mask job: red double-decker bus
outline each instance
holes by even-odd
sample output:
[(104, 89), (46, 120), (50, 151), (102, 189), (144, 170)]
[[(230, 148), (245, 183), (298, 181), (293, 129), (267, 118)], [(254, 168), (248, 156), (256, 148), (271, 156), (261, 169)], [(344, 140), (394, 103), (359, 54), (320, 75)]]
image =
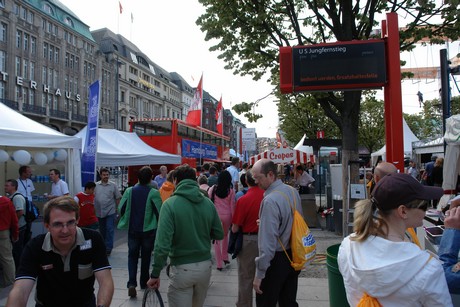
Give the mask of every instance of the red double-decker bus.
[(206, 162), (228, 162), (230, 158), (229, 152), (230, 144), (230, 138), (207, 129), (197, 126), (191, 125), (179, 119), (163, 118), (156, 118), (152, 119), (144, 119), (132, 120), (130, 123), (131, 132), (135, 132), (145, 143), (157, 149), (168, 153), (180, 155), (182, 158), (182, 163), (186, 163), (193, 167), (200, 165)]

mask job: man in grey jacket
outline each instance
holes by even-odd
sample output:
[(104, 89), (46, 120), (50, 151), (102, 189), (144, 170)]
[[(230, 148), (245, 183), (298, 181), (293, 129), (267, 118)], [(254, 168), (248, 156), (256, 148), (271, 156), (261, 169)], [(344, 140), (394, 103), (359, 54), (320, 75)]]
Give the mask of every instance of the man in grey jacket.
[(283, 183), (277, 176), (277, 167), (271, 160), (261, 159), (255, 163), (252, 169), (253, 176), (260, 188), (265, 189), (264, 198), (261, 205), (259, 216), (260, 221), (258, 243), (259, 255), (256, 259), (256, 273), (253, 284), (254, 289), (256, 292), (256, 303), (258, 307), (263, 306), (276, 306), (277, 302), (281, 306), (298, 306), (296, 300), (298, 281), (298, 276), (301, 271), (296, 271), (291, 267), (290, 262), (278, 240), (282, 242), (288, 254), (292, 258), (290, 244), (290, 240), (293, 218), (293, 213), (290, 206), (295, 207), (302, 214), (301, 202), (299, 194), (294, 188)]

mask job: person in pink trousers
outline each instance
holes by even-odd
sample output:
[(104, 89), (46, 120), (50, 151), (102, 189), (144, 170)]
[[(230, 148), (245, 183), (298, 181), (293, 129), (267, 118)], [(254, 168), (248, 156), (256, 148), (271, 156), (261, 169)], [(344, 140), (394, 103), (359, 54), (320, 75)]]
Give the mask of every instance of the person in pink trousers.
[(228, 242), (229, 230), (231, 226), (232, 219), (236, 204), (235, 197), (235, 192), (232, 185), (232, 179), (230, 173), (227, 171), (222, 171), (218, 177), (217, 184), (212, 186), (208, 191), (209, 196), (214, 204), (223, 226), (224, 234), (224, 238), (215, 242), (214, 246), (217, 268), (218, 270), (222, 270), (224, 264), (229, 264), (228, 251)]

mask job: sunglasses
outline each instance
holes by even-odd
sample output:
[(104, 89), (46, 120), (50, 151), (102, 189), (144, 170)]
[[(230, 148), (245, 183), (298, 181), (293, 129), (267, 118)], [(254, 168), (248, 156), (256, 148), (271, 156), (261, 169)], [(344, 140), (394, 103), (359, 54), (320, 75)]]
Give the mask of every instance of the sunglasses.
[(420, 209), (424, 211), (427, 211), (428, 209), (428, 201), (426, 201), (424, 200), (417, 204), (408, 204), (404, 205), (408, 208), (411, 208)]

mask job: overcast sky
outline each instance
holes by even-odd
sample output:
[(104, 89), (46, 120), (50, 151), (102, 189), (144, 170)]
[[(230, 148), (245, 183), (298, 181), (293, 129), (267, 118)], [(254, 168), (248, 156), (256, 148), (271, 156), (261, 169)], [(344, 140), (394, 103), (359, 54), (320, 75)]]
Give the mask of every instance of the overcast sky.
[[(234, 105), (243, 101), (252, 102), (268, 95), (271, 91), (271, 87), (265, 80), (256, 82), (249, 77), (236, 76), (230, 71), (224, 69), (225, 63), (217, 59), (218, 53), (209, 51), (210, 43), (204, 41), (204, 35), (195, 23), (196, 19), (205, 11), (197, 0), (175, 0), (159, 1), (137, 0), (120, 0), (124, 11), (119, 14), (119, 0), (113, 0), (60, 0), (93, 30), (107, 27), (115, 33), (119, 33), (131, 41), (153, 61), (167, 71), (179, 73), (191, 86), (196, 87), (203, 72), (203, 88), (218, 100), (222, 94), (224, 108), (229, 109)], [(420, 112), (417, 95), (418, 90), (422, 91), (426, 100), (438, 98), (438, 80), (421, 80), (419, 81), (404, 81), (402, 88), (403, 112), (412, 114)], [(256, 127), (257, 136), (274, 137), (278, 124), (277, 107), (273, 95), (262, 102), (256, 112), (265, 116), (255, 124), (249, 124), (244, 117), (231, 112), (249, 127)], [(445, 46), (430, 48), (420, 48), (415, 52), (401, 55), (402, 59), (407, 60), (407, 67), (426, 67), (439, 66), (439, 49)], [(449, 45), (451, 58), (460, 52), (458, 42)], [(458, 91), (452, 82), (453, 95), (458, 95)], [(377, 98), (383, 99), (383, 95), (380, 90)], [(399, 25), (404, 24), (404, 20), (399, 17)], [(131, 13), (134, 19), (131, 23)]]

